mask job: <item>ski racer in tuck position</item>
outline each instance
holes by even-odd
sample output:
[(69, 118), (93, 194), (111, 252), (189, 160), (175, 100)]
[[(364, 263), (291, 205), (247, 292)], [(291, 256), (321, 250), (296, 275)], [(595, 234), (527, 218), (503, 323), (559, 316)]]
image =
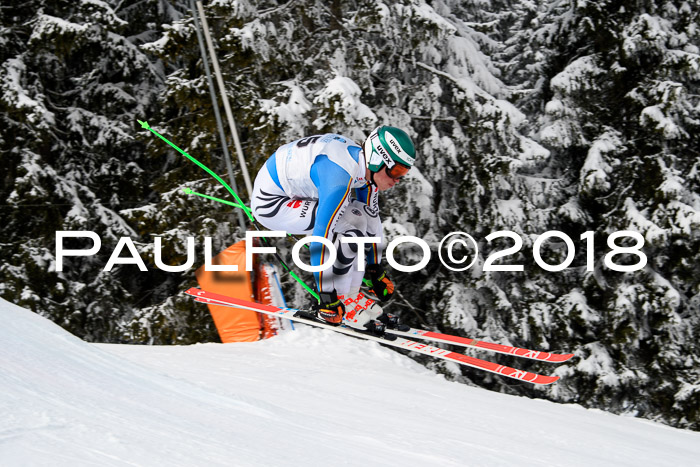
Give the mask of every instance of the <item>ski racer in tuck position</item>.
[[(267, 228), (297, 234), (320, 236), (332, 242), (338, 254), (333, 267), (314, 274), (321, 301), (316, 305), (317, 316), (334, 325), (344, 324), (354, 328), (381, 334), (386, 327), (399, 327), (396, 316), (384, 312), (375, 299), (359, 291), (363, 281), (372, 294), (382, 302), (388, 301), (394, 292), (394, 285), (381, 265), (383, 235), (378, 206), (378, 192), (390, 189), (406, 175), (415, 161), (415, 148), (410, 138), (403, 130), (389, 126), (381, 126), (373, 130), (362, 146), (347, 137), (336, 134), (326, 134), (306, 137), (279, 147), (265, 163), (255, 180), (251, 206), (256, 219)], [(341, 237), (380, 237), (380, 243), (366, 245), (364, 257), (366, 262), (365, 272), (359, 271), (358, 244), (341, 242)], [(321, 242), (310, 243), (311, 266), (324, 264), (328, 249)]]

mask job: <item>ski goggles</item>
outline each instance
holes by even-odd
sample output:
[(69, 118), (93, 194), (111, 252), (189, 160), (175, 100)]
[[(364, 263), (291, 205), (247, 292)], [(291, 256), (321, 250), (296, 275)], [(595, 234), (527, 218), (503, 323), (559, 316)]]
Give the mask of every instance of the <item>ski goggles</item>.
[(385, 169), (388, 176), (393, 179), (397, 181), (407, 174), (411, 168), (402, 164), (396, 163), (390, 168), (385, 164)]

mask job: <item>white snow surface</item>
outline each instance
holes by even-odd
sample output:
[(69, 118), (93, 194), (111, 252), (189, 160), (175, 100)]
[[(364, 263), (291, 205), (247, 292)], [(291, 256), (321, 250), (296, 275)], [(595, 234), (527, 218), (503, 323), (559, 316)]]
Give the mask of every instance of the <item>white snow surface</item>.
[(508, 396), (448, 381), (406, 357), (377, 344), (307, 327), (261, 342), (183, 346), (135, 346), (86, 343), (38, 315), (0, 299), (0, 457), (1, 466), (122, 466), (127, 465), (166, 466), (329, 466), (333, 465), (510, 466), (673, 466), (696, 465), (700, 454), (700, 433), (680, 430), (638, 419), (539, 400)]

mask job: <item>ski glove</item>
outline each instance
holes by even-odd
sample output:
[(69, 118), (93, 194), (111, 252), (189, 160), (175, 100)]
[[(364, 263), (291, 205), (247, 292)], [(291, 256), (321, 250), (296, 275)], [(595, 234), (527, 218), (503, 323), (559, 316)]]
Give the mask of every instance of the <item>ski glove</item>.
[(363, 283), (368, 287), (370, 292), (382, 302), (387, 302), (392, 298), (394, 290), (394, 284), (383, 269), (377, 264), (366, 265), (365, 277), (364, 275)]
[(325, 292), (319, 293), (320, 301), (316, 306), (316, 309), (318, 316), (330, 324), (337, 325), (341, 324), (345, 311), (343, 303), (337, 296), (336, 290), (329, 293)]

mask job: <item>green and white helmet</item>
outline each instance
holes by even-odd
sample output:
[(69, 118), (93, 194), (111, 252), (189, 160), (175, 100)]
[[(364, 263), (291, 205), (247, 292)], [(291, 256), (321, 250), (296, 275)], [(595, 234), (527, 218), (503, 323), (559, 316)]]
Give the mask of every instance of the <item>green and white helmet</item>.
[(388, 126), (379, 126), (373, 130), (365, 142), (363, 149), (369, 170), (376, 173), (386, 166), (388, 171), (393, 172), (398, 176), (403, 175), (411, 168), (415, 161), (416, 152), (413, 144), (408, 134), (399, 128)]

